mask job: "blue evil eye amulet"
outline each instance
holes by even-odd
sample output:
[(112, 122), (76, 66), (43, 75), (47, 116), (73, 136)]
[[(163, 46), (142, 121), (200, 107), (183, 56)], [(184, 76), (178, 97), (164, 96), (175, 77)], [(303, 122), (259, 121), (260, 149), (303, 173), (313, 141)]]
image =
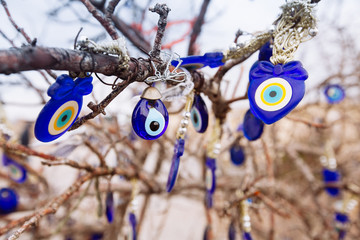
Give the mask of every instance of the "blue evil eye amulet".
[(244, 135), (249, 141), (253, 141), (259, 139), (261, 136), (263, 132), (264, 124), (262, 120), (261, 120), (252, 113), (251, 110), (248, 110), (245, 114), (243, 122), (242, 128)]
[(130, 212), (129, 215), (129, 219), (128, 217), (130, 227), (127, 238), (127, 240), (136, 240), (137, 238), (136, 230), (137, 222), (136, 217), (134, 213)]
[(93, 88), (92, 81), (92, 77), (90, 76), (83, 78), (78, 78), (74, 81), (70, 76), (64, 74), (57, 77), (56, 82), (49, 87), (47, 94), (52, 98), (46, 104), (40, 113), (35, 124), (35, 136), (39, 141), (48, 142), (55, 140), (64, 134), (72, 125), (77, 118), (82, 108), (83, 96), (90, 94)]
[(8, 155), (3, 154), (3, 164), (6, 168), (8, 172), (10, 178), (15, 181), (19, 183), (22, 183), (26, 181), (27, 177), (27, 172), (25, 168), (21, 165), (7, 156)]
[(305, 92), (305, 85), (304, 81), (308, 78), (308, 74), (299, 61), (294, 61), (284, 64), (280, 64), (274, 65), (270, 62), (266, 61), (259, 61), (254, 64), (250, 71), (250, 83), (248, 93), (251, 111), (266, 124), (271, 124), (279, 120), (285, 116), (296, 107), (303, 97)]
[(141, 96), (141, 100), (137, 104), (134, 109), (132, 115), (132, 124), (134, 132), (140, 137), (147, 140), (153, 140), (158, 138), (163, 135), (167, 128), (169, 119), (167, 110), (165, 106), (161, 100), (160, 101), (161, 96), (160, 92), (154, 87), (147, 87)]
[(196, 131), (200, 133), (204, 133), (206, 130), (208, 126), (208, 120), (209, 116), (208, 114), (208, 110), (204, 101), (202, 98), (199, 94), (195, 94), (193, 104), (190, 112), (191, 114), (191, 121)]
[(245, 155), (244, 151), (242, 147), (239, 143), (235, 143), (230, 149), (230, 153), (231, 161), (234, 165), (239, 166), (243, 164), (245, 160)]
[(105, 203), (106, 203), (106, 216), (109, 223), (113, 222), (114, 210), (114, 203), (113, 192), (109, 191), (110, 192), (107, 192)]
[[(208, 66), (212, 68), (218, 67), (224, 65), (224, 64), (223, 60), (224, 56), (222, 52), (209, 52), (211, 53), (207, 53), (202, 56), (191, 56), (180, 58), (182, 61), (180, 66), (185, 68), (190, 71), (194, 70)], [(179, 61), (173, 59), (172, 64), (173, 66), (177, 66), (179, 63)]]
[(175, 184), (178, 175), (178, 171), (180, 163), (180, 157), (183, 155), (184, 151), (185, 140), (181, 138), (179, 138), (178, 140), (177, 138), (174, 148), (174, 153), (170, 170), (168, 177), (167, 184), (166, 186), (167, 192), (170, 192), (173, 188)]
[(17, 194), (14, 189), (8, 188), (3, 188), (1, 189), (0, 190), (0, 214), (6, 214), (11, 213), (15, 211), (18, 205), (18, 198)]
[(324, 90), (324, 93), (328, 102), (331, 104), (333, 104), (341, 102), (345, 97), (345, 91), (340, 85), (336, 84), (330, 84), (332, 85), (327, 85)]

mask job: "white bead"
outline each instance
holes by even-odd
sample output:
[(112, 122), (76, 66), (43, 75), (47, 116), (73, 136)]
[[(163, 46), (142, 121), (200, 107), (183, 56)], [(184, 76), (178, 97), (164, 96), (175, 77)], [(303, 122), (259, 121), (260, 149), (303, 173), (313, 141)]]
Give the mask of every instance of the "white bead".
[(315, 37), (317, 35), (318, 31), (318, 29), (316, 28), (311, 29), (309, 31), (309, 35), (313, 37)]
[(229, 47), (230, 51), (236, 51), (237, 47), (238, 46), (234, 43), (231, 43)]
[(189, 112), (184, 112), (183, 116), (186, 118), (190, 118), (191, 117), (191, 113)]
[(181, 127), (185, 128), (186, 127), (188, 126), (189, 122), (190, 121), (186, 119), (182, 119), (181, 122)]
[(178, 130), (180, 134), (185, 134), (187, 130), (186, 128), (181, 128), (183, 127), (179, 128), (179, 130)]

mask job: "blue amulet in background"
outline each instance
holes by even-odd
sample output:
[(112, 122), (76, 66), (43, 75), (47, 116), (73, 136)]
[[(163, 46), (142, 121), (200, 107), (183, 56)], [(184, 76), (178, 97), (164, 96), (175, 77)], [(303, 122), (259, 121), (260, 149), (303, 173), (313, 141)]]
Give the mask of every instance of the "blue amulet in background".
[(57, 77), (56, 82), (49, 87), (47, 94), (52, 98), (46, 104), (40, 113), (35, 124), (35, 136), (39, 141), (48, 142), (55, 140), (64, 134), (72, 125), (77, 118), (82, 108), (83, 96), (84, 95), (90, 94), (93, 88), (91, 76), (83, 78), (78, 78), (74, 81), (70, 76), (64, 74)]
[(308, 78), (308, 74), (299, 61), (294, 61), (284, 64), (278, 64), (274, 66), (271, 62), (265, 61), (260, 61), (255, 63), (250, 72), (250, 84), (248, 94), (251, 111), (266, 124), (272, 124), (288, 114), (293, 109), (296, 107), (303, 97), (305, 92), (305, 85), (304, 81)]
[(132, 123), (133, 129), (138, 136), (144, 139), (149, 140), (153, 140), (159, 138), (166, 131), (168, 123), (168, 113), (166, 108), (162, 101), (160, 100), (161, 96), (160, 92), (154, 87), (149, 87), (144, 90), (140, 100), (135, 107), (132, 114)]

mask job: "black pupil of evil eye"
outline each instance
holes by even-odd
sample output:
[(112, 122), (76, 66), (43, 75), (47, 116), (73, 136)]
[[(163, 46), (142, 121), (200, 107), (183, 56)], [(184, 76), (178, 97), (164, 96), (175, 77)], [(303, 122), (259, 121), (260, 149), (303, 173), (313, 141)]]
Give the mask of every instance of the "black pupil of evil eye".
[(157, 131), (158, 130), (160, 126), (159, 122), (155, 121), (152, 121), (150, 124), (150, 129), (153, 131)]

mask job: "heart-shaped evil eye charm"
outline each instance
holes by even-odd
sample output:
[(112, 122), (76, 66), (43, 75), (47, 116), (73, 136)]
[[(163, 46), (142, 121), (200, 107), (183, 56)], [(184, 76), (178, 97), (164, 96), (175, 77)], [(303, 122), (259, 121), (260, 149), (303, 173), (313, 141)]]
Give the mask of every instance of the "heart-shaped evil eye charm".
[(205, 178), (206, 187), (207, 191), (212, 194), (214, 193), (216, 186), (216, 178), (215, 174), (216, 166), (216, 160), (212, 158), (207, 157), (206, 162), (206, 180)]
[(228, 235), (228, 239), (231, 240), (236, 240), (236, 230), (234, 221), (231, 221), (230, 226), (229, 224)]
[(168, 124), (168, 113), (166, 108), (162, 101), (160, 100), (161, 96), (160, 92), (154, 87), (148, 87), (143, 93), (140, 100), (135, 107), (132, 114), (132, 125), (135, 133), (140, 137), (147, 140), (153, 140), (159, 138), (166, 131)]
[(208, 115), (208, 111), (205, 103), (201, 96), (199, 94), (195, 94), (193, 104), (191, 110), (191, 121), (194, 127), (197, 132), (201, 133), (205, 132), (208, 126), (208, 120), (209, 116)]
[(259, 139), (263, 133), (264, 123), (252, 113), (250, 109), (245, 113), (245, 114), (243, 122), (243, 130), (242, 128), (245, 137), (249, 140), (252, 141)]
[(340, 85), (336, 84), (332, 84), (325, 87), (324, 91), (327, 101), (331, 104), (338, 103), (342, 101), (344, 99), (345, 95), (345, 91)]
[(137, 222), (136, 217), (134, 213), (129, 213), (129, 222), (130, 230), (129, 228), (128, 233), (127, 240), (135, 240), (137, 239), (136, 228)]
[(296, 107), (303, 97), (305, 92), (305, 86), (304, 82), (308, 76), (306, 71), (298, 61), (289, 62), (284, 65), (278, 64), (274, 66), (271, 62), (265, 61), (260, 61), (255, 63), (250, 72), (250, 83), (248, 93), (251, 111), (266, 124), (272, 124), (288, 114), (293, 109)]
[[(341, 177), (340, 173), (336, 170), (332, 170), (330, 169), (324, 168), (322, 172), (323, 178), (323, 180), (325, 184), (330, 183), (337, 183), (339, 182)], [(340, 191), (341, 190), (337, 187), (326, 187), (325, 189), (327, 193), (331, 196), (335, 197), (339, 195)]]
[(107, 192), (106, 199), (105, 204), (106, 202), (106, 216), (109, 223), (113, 222), (114, 210), (114, 202), (113, 193), (111, 192)]
[(40, 113), (36, 121), (34, 130), (35, 136), (39, 141), (48, 142), (55, 140), (64, 134), (72, 125), (78, 116), (82, 107), (83, 96), (91, 93), (93, 87), (92, 84), (92, 77), (78, 78), (75, 81), (67, 75), (63, 74), (58, 77), (55, 83), (51, 85), (47, 92), (51, 99), (44, 107)]
[(242, 147), (239, 143), (235, 143), (230, 149), (230, 153), (231, 161), (234, 165), (238, 166), (242, 165), (245, 159), (245, 155), (244, 151)]
[(170, 170), (168, 177), (167, 184), (166, 186), (167, 192), (170, 192), (174, 186), (178, 175), (178, 171), (180, 162), (180, 158), (183, 154), (184, 152), (184, 148), (185, 140), (181, 138), (179, 138), (178, 140), (177, 138), (174, 148), (174, 153)]
[(14, 190), (10, 188), (3, 188), (1, 189), (0, 190), (0, 214), (7, 214), (15, 211), (18, 205), (18, 197), (15, 191), (16, 190)]

